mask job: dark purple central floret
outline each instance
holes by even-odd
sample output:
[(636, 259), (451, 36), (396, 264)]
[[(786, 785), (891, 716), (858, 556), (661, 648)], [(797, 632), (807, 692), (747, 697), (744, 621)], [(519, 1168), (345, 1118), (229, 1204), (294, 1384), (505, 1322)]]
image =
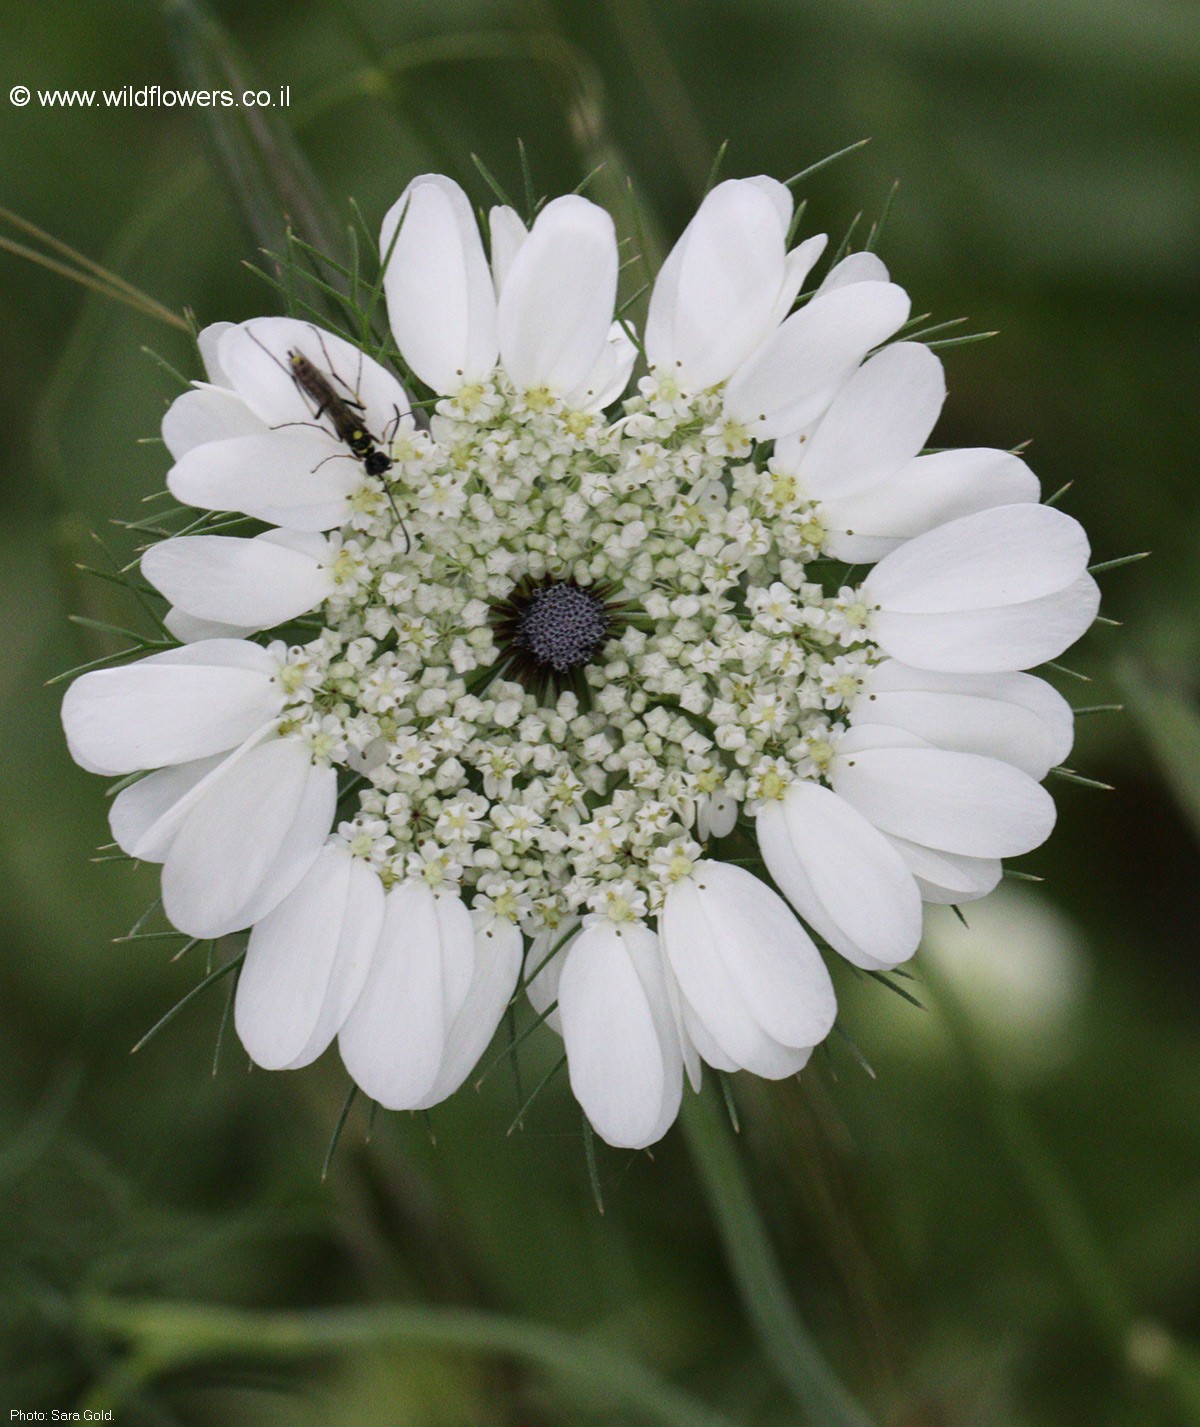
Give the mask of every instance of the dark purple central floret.
[(514, 643), (526, 651), (541, 666), (562, 674), (586, 664), (603, 642), (609, 630), (609, 620), (604, 599), (591, 591), (571, 583), (556, 583), (544, 586), (533, 591), (524, 610), (517, 616)]

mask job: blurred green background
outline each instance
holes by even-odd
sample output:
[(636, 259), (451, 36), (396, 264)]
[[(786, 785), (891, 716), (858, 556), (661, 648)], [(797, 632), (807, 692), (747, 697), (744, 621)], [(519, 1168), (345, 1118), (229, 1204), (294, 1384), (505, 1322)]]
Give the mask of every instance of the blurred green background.
[[(1076, 704), (1129, 703), (1130, 711), (1082, 719), (1074, 766), (1115, 792), (1058, 781), (1059, 830), (999, 898), (969, 913), (971, 932), (934, 918), (913, 988), (927, 1010), (840, 973), (844, 1023), (878, 1074), (871, 1080), (840, 1040), (795, 1084), (737, 1083), (741, 1155), (802, 1315), (879, 1427), (1135, 1427), (1200, 1422), (1190, 1343), (1200, 1344), (1200, 739), (1191, 711), (1200, 654), (1200, 406), (1200, 6), (1162, 0), (259, 0), (221, 6), (223, 20), (264, 85), (291, 84), (290, 122), (341, 218), (352, 195), (373, 226), (413, 172), (437, 166), (488, 199), (469, 153), (518, 188), (517, 136), (527, 141), (539, 190), (572, 189), (599, 158), (632, 175), (655, 228), (669, 240), (688, 218), (718, 144), (729, 140), (726, 174), (789, 174), (859, 138), (874, 142), (808, 183), (808, 226), (840, 235), (858, 208), (877, 215), (894, 178), (902, 179), (881, 249), (920, 310), (1002, 335), (946, 354), (952, 389), (938, 444), (1031, 445), (1030, 463), (1091, 531), (1097, 560), (1152, 549), (1154, 559), (1103, 576), (1107, 617), (1067, 661), (1093, 681), (1054, 676)], [(250, 1074), (231, 1035), (211, 1075), (225, 995), (215, 988), (131, 1060), (128, 1048), (201, 974), (158, 940), (117, 943), (155, 894), (155, 870), (88, 861), (107, 836), (102, 785), (67, 761), (48, 678), (113, 646), (65, 617), (129, 618), (118, 592), (78, 574), (76, 562), (102, 563), (91, 528), (127, 559), (132, 540), (109, 524), (162, 484), (166, 456), (149, 438), (176, 386), (140, 349), (199, 373), (180, 334), (0, 251), (0, 450), (3, 623), (0, 1029), (0, 1410), (75, 1409), (119, 1399), (119, 1423), (476, 1427), (649, 1421), (635, 1410), (502, 1356), (401, 1343), (292, 1358), (254, 1350), (209, 1356), (121, 1385), (125, 1353), (82, 1312), (95, 1295), (273, 1309), (404, 1302), (495, 1311), (633, 1357), (744, 1425), (803, 1422), (749, 1326), (680, 1130), (649, 1155), (599, 1154), (605, 1213), (595, 1209), (578, 1119), (560, 1075), (507, 1138), (519, 1100), (506, 1068), (430, 1117), (351, 1116), (326, 1183), (320, 1168), (347, 1084), (335, 1054), (298, 1075)], [(0, 201), (202, 323), (277, 310), (273, 293), (240, 265), (254, 255), (197, 119), (164, 110), (58, 110), (7, 103), (9, 88), (180, 84), (160, 11), (142, 0), (5, 2), (0, 7)], [(548, 1032), (526, 1043), (525, 1093), (558, 1055)]]

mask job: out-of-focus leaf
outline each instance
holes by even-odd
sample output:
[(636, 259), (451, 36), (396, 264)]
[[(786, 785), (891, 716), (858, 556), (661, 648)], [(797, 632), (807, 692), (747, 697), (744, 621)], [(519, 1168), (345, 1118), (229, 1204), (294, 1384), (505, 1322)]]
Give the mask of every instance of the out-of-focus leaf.
[[(289, 228), (330, 258), (347, 258), (346, 243), (330, 204), (290, 130), (274, 108), (235, 105), (227, 108), (215, 105), (201, 110), (212, 144), (243, 221), (256, 246), (275, 252), (284, 251)], [(168, 34), (182, 77), (195, 89), (229, 89), (239, 98), (245, 91), (260, 88), (217, 19), (197, 0), (169, 0), (165, 11)]]
[(1117, 668), (1117, 676), (1127, 703), (1162, 774), (1165, 783), (1200, 839), (1200, 710), (1180, 692), (1154, 683), (1140, 665), (1130, 659), (1121, 661)]

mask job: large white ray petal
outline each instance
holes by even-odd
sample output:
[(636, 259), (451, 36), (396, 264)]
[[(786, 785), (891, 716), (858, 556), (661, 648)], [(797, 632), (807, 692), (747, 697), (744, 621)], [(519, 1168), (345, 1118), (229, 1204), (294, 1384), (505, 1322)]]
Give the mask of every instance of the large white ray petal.
[(861, 282), (889, 282), (890, 275), (886, 264), (874, 253), (864, 251), (850, 254), (833, 266), (817, 290), (815, 296), (823, 296), (842, 287)]
[(909, 959), (916, 951), (922, 932), (921, 900), (915, 882), (899, 856), (870, 822), (834, 792), (813, 782), (794, 783), (782, 800), (767, 803), (758, 814), (755, 833), (769, 872), (793, 906), (815, 931), (848, 960), (867, 969), (882, 969)]
[(664, 263), (655, 282), (647, 316), (645, 342), (648, 362), (659, 377), (673, 376), (688, 390), (703, 390), (728, 378), (768, 335), (774, 323), (786, 277), (786, 234), (792, 206), (790, 194), (780, 184), (768, 189), (753, 179), (725, 180), (709, 193)]
[(193, 447), (217, 440), (260, 434), (269, 428), (233, 391), (217, 386), (197, 382), (192, 389), (177, 397), (164, 414), (161, 429), (163, 440), (173, 459), (178, 460)]
[(1004, 875), (1001, 860), (975, 858), (937, 850), (885, 834), (914, 876), (925, 902), (944, 905), (954, 905), (980, 899), (993, 891)]
[(220, 360), (240, 398), (271, 428), (291, 429), (289, 423), (313, 423), (333, 435), (333, 422), (328, 414), (319, 415), (320, 400), (301, 389), (290, 364), (293, 352), (304, 356), (341, 402), (358, 404), (351, 412), (361, 419), (367, 431), (380, 441), (410, 409), (408, 397), (398, 379), (364, 352), (343, 339), (307, 321), (282, 317), (255, 318), (224, 333), (219, 344)]
[(527, 979), (524, 988), (534, 1012), (545, 1017), (545, 1023), (558, 1034), (562, 1034), (560, 1013), (555, 1006), (566, 946), (577, 923), (577, 918), (569, 918), (557, 927), (544, 929), (536, 934), (531, 942), (525, 959), (524, 974)]
[(606, 1142), (619, 1147), (641, 1149), (659, 1139), (677, 1112), (682, 1092), (682, 1061), (661, 968), (659, 938), (644, 925), (601, 922), (585, 927), (569, 946), (558, 989), (571, 1088), (594, 1128)]
[(830, 1030), (836, 1010), (830, 976), (810, 939), (782, 899), (753, 875), (729, 864), (702, 860), (688, 878), (675, 884), (667, 895), (661, 919), (661, 932), (671, 968), (691, 1009), (724, 1054), (740, 1066), (772, 1079), (789, 1073), (793, 1052), (819, 1043)]
[(110, 806), (109, 822), (116, 844), (130, 856), (149, 862), (163, 862), (175, 833), (190, 803), (189, 796), (211, 774), (225, 763), (227, 755), (219, 754), (207, 758), (163, 768), (147, 775), (118, 793)]
[(167, 478), (168, 489), (183, 503), (203, 509), (238, 511), (270, 523), (298, 531), (323, 531), (345, 524), (350, 514), (349, 498), (362, 482), (362, 464), (325, 433), (309, 427), (298, 427), (208, 443), (191, 449), (172, 467)]
[(862, 692), (851, 709), (850, 724), (884, 724), (909, 730), (931, 745), (951, 750), (977, 753), (1013, 764), (1039, 781), (1068, 755), (1073, 739), (1073, 714), (1065, 699), (1045, 681), (1023, 673), (983, 674), (946, 674), (915, 669), (888, 659), (868, 673)]
[(235, 326), (233, 322), (219, 321), (207, 326), (199, 331), (196, 340), (209, 382), (216, 386), (230, 387), (231, 383), (220, 364), (219, 353), (219, 343), (224, 334)]
[(927, 747), (868, 746), (884, 729), (862, 724), (843, 739), (829, 771), (833, 789), (882, 831), (941, 850), (981, 858), (1002, 858), (1028, 852), (1046, 840), (1055, 822), (1055, 804), (1049, 793), (1025, 773), (993, 758)]
[(329, 541), (320, 534), (274, 531), (248, 539), (216, 535), (184, 536), (158, 542), (147, 550), (141, 560), (142, 572), (172, 603), (194, 617), (258, 629), (270, 628), (312, 610), (328, 596), (334, 585)]
[(506, 206), (494, 206), (489, 213), (489, 227), (491, 242), (491, 268), (496, 294), (500, 295), (513, 261), (528, 235), (528, 231), (523, 221), (513, 208)]
[(959, 518), (905, 543), (881, 561), (864, 582), (864, 592), (890, 612), (925, 614), (996, 608), (1022, 603), (1060, 592), (1085, 574), (1090, 551), (1087, 536), (1078, 521), (1053, 507), (1025, 503), (993, 508)]
[(445, 1051), (447, 1027), (442, 941), (435, 895), (424, 881), (415, 879), (401, 883), (387, 894), (383, 926), (373, 960), (358, 998), (342, 1026), (337, 1040), (347, 1071), (366, 1094), (388, 1109), (411, 1109), (422, 1102), (435, 1084)]
[(252, 1060), (266, 1069), (298, 1068), (316, 1059), (329, 1045), (361, 989), (382, 926), (384, 894), (379, 876), (338, 842), (327, 843), (292, 893), (253, 927), (237, 988), (233, 1019), (240, 1038)]
[(490, 926), (475, 929), (474, 946), (475, 962), (469, 990), (448, 1030), (443, 1058), (432, 1088), (414, 1108), (427, 1108), (447, 1098), (465, 1081), (490, 1043), (515, 989), (521, 968), (523, 937), (515, 925), (493, 920)]
[(390, 323), (400, 351), (415, 374), (438, 394), (453, 394), (464, 384), (487, 379), (495, 367), (497, 352), (496, 293), (471, 204), (460, 186), (441, 175), (427, 174), (415, 178), (383, 220), (380, 243), (387, 264), (384, 283)]
[(614, 322), (610, 328), (608, 340), (595, 366), (581, 385), (568, 395), (565, 403), (571, 408), (582, 411), (601, 411), (613, 403), (626, 389), (638, 354), (637, 349), (621, 322)]
[(72, 758), (87, 770), (113, 776), (197, 759), (232, 748), (276, 717), (284, 701), (274, 658), (259, 646), (241, 640), (209, 640), (157, 653), (130, 665), (85, 673), (72, 684), (62, 702), (62, 720)]
[(797, 472), (807, 495), (836, 506), (836, 502), (872, 489), (918, 455), (936, 422), (947, 392), (941, 360), (926, 346), (907, 342), (890, 345), (865, 362), (848, 380), (804, 444), (793, 438), (780, 439), (775, 454), (780, 464)]
[(601, 208), (576, 194), (555, 199), (542, 209), (508, 271), (497, 311), (501, 363), (519, 391), (543, 387), (565, 397), (586, 381), (603, 354), (614, 315), (619, 263), (615, 231), (611, 217)]
[(872, 614), (871, 635), (887, 654), (910, 665), (935, 671), (995, 673), (1028, 669), (1059, 656), (1088, 630), (1095, 618), (1100, 604), (1100, 590), (1092, 576), (1084, 574), (1066, 589), (1036, 599), (997, 608), (937, 614), (905, 614), (883, 609)]
[(760, 438), (778, 437), (804, 428), (822, 414), (868, 352), (889, 337), (907, 320), (911, 305), (904, 290), (891, 283), (862, 282), (843, 287), (813, 300), (785, 321), (734, 373), (724, 394), (727, 412), (747, 425)]
[(853, 496), (828, 500), (823, 513), (829, 532), (826, 548), (834, 557), (853, 563), (872, 563), (880, 560), (903, 542), (951, 521), (992, 507), (1037, 502), (1040, 498), (1040, 483), (1024, 461), (1008, 452), (981, 447), (938, 452), (914, 458), (872, 487)]
[(231, 625), (223, 622), (199, 619), (182, 610), (171, 607), (163, 614), (163, 624), (170, 634), (182, 643), (191, 643), (220, 638), (241, 639), (257, 631), (257, 626)]
[(195, 799), (173, 838), (164, 863), (162, 883), (164, 911), (172, 924), (191, 935), (210, 939), (251, 925), (277, 905), (292, 890), (312, 864), (329, 834), (336, 806), (336, 772), (331, 768), (313, 767), (307, 747), (299, 738), (273, 738), (252, 748), (233, 769), (217, 773), (202, 796)]

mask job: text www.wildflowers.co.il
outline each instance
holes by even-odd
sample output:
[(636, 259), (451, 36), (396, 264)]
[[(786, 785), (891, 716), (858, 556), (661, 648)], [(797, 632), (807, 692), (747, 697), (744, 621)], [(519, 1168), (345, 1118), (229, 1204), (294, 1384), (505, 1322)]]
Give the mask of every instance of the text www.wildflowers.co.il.
[(109, 108), (242, 108), (290, 107), (290, 85), (280, 86), (277, 90), (250, 89), (239, 92), (225, 89), (176, 89), (155, 85), (136, 86), (128, 85), (115, 89), (32, 89), (18, 83), (9, 92), (10, 102), (20, 108), (34, 101), (41, 107), (76, 108), (104, 107)]

